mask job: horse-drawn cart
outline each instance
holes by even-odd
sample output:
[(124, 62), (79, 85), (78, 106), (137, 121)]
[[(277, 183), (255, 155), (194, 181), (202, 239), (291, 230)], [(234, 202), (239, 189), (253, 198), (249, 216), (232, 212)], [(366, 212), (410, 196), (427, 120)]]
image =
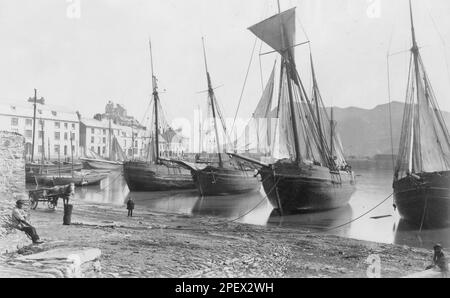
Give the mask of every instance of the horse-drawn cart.
[(58, 186), (51, 188), (43, 188), (35, 190), (30, 190), (29, 192), (30, 208), (35, 210), (40, 202), (45, 202), (50, 210), (54, 210), (56, 208), (59, 198), (63, 199), (64, 204), (68, 204), (70, 198), (74, 193), (75, 188), (74, 184), (70, 184), (65, 186)]

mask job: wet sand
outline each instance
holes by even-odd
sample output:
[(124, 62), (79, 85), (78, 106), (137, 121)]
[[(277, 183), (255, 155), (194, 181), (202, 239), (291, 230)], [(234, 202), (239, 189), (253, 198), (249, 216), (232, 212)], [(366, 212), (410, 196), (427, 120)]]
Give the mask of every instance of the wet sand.
[(2, 266), (16, 267), (14, 260), (20, 253), (25, 254), (59, 248), (99, 248), (102, 252), (101, 262), (103, 275), (107, 277), (355, 277), (362, 278), (367, 277), (368, 259), (370, 255), (379, 255), (381, 263), (381, 277), (401, 277), (422, 271), (432, 260), (432, 252), (424, 249), (354, 240), (297, 229), (290, 229), (267, 226), (256, 226), (224, 221), (216, 218), (200, 217), (184, 215), (155, 213), (143, 208), (135, 210), (133, 218), (127, 218), (126, 206), (115, 206), (73, 201), (72, 226), (62, 226), (63, 213), (62, 206), (52, 213), (43, 206), (32, 212), (32, 220), (41, 236), (46, 242), (38, 246), (28, 246), (17, 252), (9, 254)]

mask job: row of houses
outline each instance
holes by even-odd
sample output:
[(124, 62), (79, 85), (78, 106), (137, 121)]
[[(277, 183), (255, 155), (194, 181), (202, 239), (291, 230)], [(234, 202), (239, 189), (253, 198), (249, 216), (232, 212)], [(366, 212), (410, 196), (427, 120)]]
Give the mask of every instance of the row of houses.
[[(150, 132), (140, 124), (131, 126), (115, 123), (111, 119), (101, 118), (84, 118), (77, 112), (68, 111), (61, 108), (54, 107), (41, 103), (37, 103), (34, 139), (35, 147), (33, 152), (33, 130), (34, 108), (32, 103), (16, 104), (10, 104), (0, 103), (0, 131), (9, 131), (19, 133), (25, 137), (25, 154), (29, 161), (33, 155), (35, 160), (46, 159), (71, 159), (72, 155), (75, 159), (85, 155), (92, 151), (105, 158), (109, 157), (112, 138), (116, 137), (128, 159), (146, 158), (150, 141)], [(174, 156), (181, 155), (187, 151), (187, 139), (171, 136), (170, 140), (162, 134), (160, 138), (160, 155), (165, 156)]]

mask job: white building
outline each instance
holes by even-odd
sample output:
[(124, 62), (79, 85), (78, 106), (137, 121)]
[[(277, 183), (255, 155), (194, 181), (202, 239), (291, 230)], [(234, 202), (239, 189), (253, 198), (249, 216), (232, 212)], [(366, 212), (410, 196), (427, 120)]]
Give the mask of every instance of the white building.
[[(70, 159), (73, 153), (74, 159), (80, 155), (79, 142), (79, 120), (76, 112), (64, 111), (62, 109), (38, 103), (36, 109), (35, 141), (34, 152), (34, 159), (39, 160), (44, 156), (53, 160), (62, 159)], [(34, 112), (33, 103), (24, 102), (20, 104), (12, 104), (0, 103), (0, 130), (15, 132), (21, 134), (25, 137), (25, 152), (27, 160), (31, 159), (33, 136), (33, 118)]]
[(145, 154), (146, 139), (145, 136), (146, 131), (142, 129), (137, 129), (130, 127), (117, 125), (105, 119), (101, 121), (94, 119), (81, 118), (80, 123), (80, 146), (84, 154), (90, 150), (105, 158), (110, 157), (110, 143), (115, 135), (125, 155), (130, 159), (139, 157)]

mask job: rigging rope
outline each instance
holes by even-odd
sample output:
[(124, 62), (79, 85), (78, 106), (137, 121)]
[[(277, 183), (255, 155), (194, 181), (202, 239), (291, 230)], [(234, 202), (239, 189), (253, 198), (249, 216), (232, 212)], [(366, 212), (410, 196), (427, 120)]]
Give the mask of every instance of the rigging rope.
[(231, 133), (234, 129), (235, 124), (240, 107), (241, 106), (242, 100), (247, 82), (249, 74), (253, 59), (258, 39), (256, 36), (255, 41), (253, 47), (251, 56), (249, 64), (247, 70), (240, 96), (237, 108), (235, 114), (232, 126), (230, 132)]

